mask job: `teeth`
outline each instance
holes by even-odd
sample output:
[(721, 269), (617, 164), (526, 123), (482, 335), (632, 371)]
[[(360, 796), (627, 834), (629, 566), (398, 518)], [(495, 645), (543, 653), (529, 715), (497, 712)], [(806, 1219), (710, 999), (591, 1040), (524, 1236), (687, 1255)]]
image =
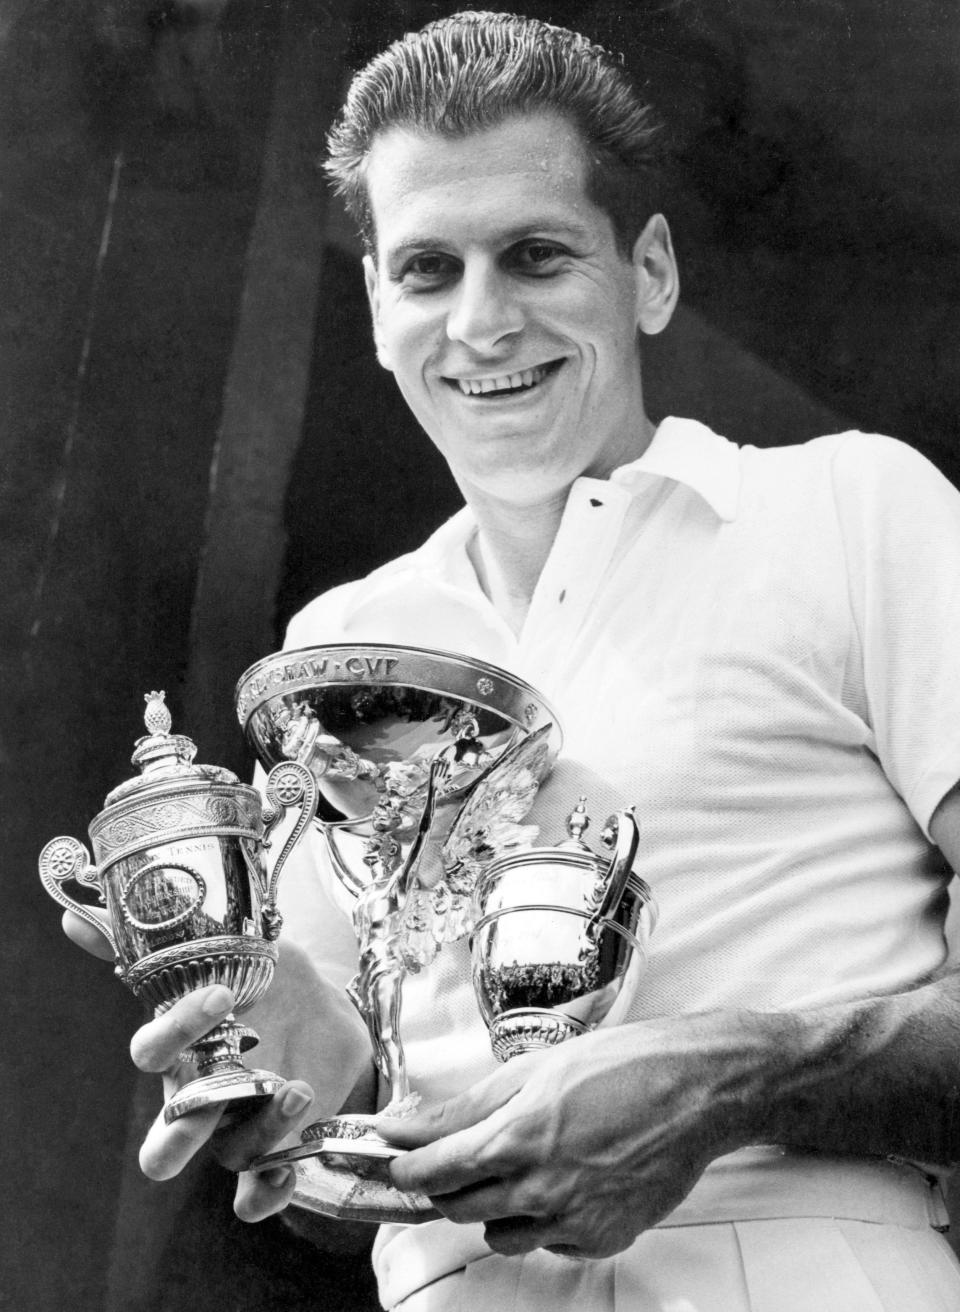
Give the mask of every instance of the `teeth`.
[(477, 395), (505, 391), (512, 391), (522, 388), (528, 388), (541, 381), (547, 372), (546, 367), (540, 366), (507, 375), (490, 377), (481, 379), (456, 379), (459, 388), (464, 395)]

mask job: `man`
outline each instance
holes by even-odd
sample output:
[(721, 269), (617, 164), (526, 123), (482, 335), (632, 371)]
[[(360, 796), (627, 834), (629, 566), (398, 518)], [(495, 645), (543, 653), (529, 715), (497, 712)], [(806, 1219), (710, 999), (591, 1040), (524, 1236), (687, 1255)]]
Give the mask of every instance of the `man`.
[[(505, 15), (460, 14), (399, 42), (358, 75), (332, 142), (331, 169), (369, 244), (365, 267), (378, 355), (454, 473), (467, 507), (416, 553), (315, 601), (291, 623), (288, 645), (345, 640), (403, 641), (464, 651), (516, 670), (555, 702), (566, 732), (564, 757), (542, 791), (534, 817), (551, 840), (572, 797), (586, 791), (597, 817), (635, 801), (645, 837), (638, 868), (654, 887), (662, 910), (645, 986), (626, 1024), (496, 1068), (472, 999), (464, 945), (449, 946), (405, 991), (403, 1035), (423, 1110), (381, 1129), (409, 1152), (393, 1165), (396, 1183), (429, 1194), (448, 1220), (382, 1231), (374, 1251), (384, 1306), (412, 1311), (491, 1307), (783, 1312), (899, 1312), (960, 1306), (960, 1275), (937, 1229), (945, 1221), (933, 1172), (909, 1162), (954, 1163), (960, 1150), (960, 980), (943, 967), (944, 857), (960, 863), (960, 697), (946, 655), (960, 616), (960, 498), (918, 455), (891, 441), (849, 433), (778, 451), (741, 450), (692, 421), (649, 422), (643, 406), (642, 339), (668, 325), (679, 284), (667, 221), (652, 207), (651, 123), (616, 62), (575, 34)], [(255, 1023), (286, 1069), (308, 1077), (317, 1097), (309, 1118), (374, 1100), (366, 1039), (337, 989), (355, 965), (355, 949), (336, 886), (305, 864), (286, 891), (291, 943)], [(211, 1136), (221, 1161), (238, 1171), (305, 1121), (311, 1091), (296, 1080), (246, 1125), (217, 1130), (215, 1114), (197, 1114), (151, 1130), (140, 1157), (149, 1176), (170, 1176)], [(230, 1007), (222, 989), (200, 991), (138, 1032), (134, 1059), (177, 1083), (176, 1053)], [(254, 1221), (289, 1202), (292, 1178), (240, 1174), (236, 1211)]]

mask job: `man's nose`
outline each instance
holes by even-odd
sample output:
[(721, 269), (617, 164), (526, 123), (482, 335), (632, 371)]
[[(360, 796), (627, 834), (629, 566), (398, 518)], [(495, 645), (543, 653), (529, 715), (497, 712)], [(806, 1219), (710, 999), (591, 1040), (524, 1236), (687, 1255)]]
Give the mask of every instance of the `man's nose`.
[(447, 317), (447, 335), (451, 340), (461, 342), (478, 352), (487, 351), (496, 346), (502, 339), (520, 331), (524, 321), (520, 300), (506, 275), (495, 267), (484, 265), (468, 266), (464, 270), (456, 289), (455, 298)]

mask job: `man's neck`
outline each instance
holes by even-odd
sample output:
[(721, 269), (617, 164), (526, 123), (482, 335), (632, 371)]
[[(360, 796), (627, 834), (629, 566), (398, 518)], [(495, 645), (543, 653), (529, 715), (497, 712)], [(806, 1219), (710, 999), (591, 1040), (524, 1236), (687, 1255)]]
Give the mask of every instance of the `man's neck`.
[(478, 535), (469, 543), (468, 551), (482, 589), (495, 608), (518, 636), (521, 631), (538, 581), (559, 529), (567, 497), (566, 490), (556, 499), (530, 506), (507, 506), (473, 501), (472, 506), (478, 523)]
[[(538, 582), (559, 530), (570, 490), (569, 486), (559, 488), (537, 500), (515, 502), (503, 500), (463, 481), (458, 480), (461, 491), (474, 514), (479, 533), (469, 546), (468, 551), (482, 589), (495, 608), (519, 637)], [(655, 426), (644, 413), (638, 426), (626, 429), (634, 435), (628, 444), (596, 469), (587, 471), (592, 477), (605, 478), (618, 466), (643, 454), (653, 438)]]

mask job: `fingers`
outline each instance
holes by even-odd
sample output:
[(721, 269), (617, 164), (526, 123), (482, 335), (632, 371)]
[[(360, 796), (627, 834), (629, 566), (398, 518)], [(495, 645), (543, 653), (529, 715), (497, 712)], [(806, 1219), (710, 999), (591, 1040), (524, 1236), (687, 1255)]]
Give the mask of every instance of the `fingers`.
[(517, 1172), (522, 1164), (513, 1144), (504, 1156), (506, 1143), (514, 1143), (515, 1136), (510, 1133), (510, 1103), (524, 1087), (530, 1068), (530, 1058), (518, 1057), (460, 1095), (402, 1120), (379, 1117), (375, 1127), (389, 1140), (412, 1150), (391, 1163), (391, 1175), (399, 1188), (426, 1193), (430, 1196), (451, 1194)]
[(484, 1237), (489, 1246), (496, 1252), (504, 1256), (511, 1256), (528, 1253), (540, 1248), (548, 1248), (552, 1251), (568, 1256), (580, 1255), (580, 1251), (570, 1242), (571, 1236), (566, 1233), (561, 1218), (555, 1217), (542, 1220), (520, 1216), (491, 1221), (485, 1226)]
[[(271, 1149), (305, 1120), (313, 1099), (312, 1090), (302, 1082), (291, 1082), (284, 1087), (258, 1117), (216, 1136), (215, 1143), (216, 1155), (223, 1165), (236, 1169), (233, 1164), (242, 1161), (244, 1167), (253, 1158)], [(239, 1219), (251, 1223), (258, 1222), (286, 1207), (292, 1198), (296, 1182), (295, 1168), (291, 1165), (281, 1165), (259, 1172), (241, 1171), (233, 1208)]]
[(438, 1141), (398, 1157), (391, 1162), (390, 1173), (395, 1186), (405, 1191), (425, 1193), (432, 1197), (467, 1189), (490, 1180), (491, 1170), (482, 1161), (479, 1155), (486, 1138), (474, 1130), (447, 1136)]
[[(78, 946), (100, 959), (113, 962), (115, 959), (113, 951), (105, 937), (91, 925), (73, 912), (66, 910), (62, 917), (62, 928), (69, 939)], [(92, 906), (87, 909), (105, 924), (109, 924), (108, 912)]]
[(451, 1193), (434, 1196), (435, 1206), (449, 1219), (460, 1224), (482, 1221), (513, 1220), (522, 1219), (529, 1222), (546, 1220), (553, 1212), (544, 1195), (536, 1193), (522, 1179), (517, 1181), (505, 1180), (492, 1180)]
[(543, 1248), (557, 1255), (580, 1261), (600, 1259), (613, 1256), (628, 1247), (635, 1237), (635, 1232), (628, 1228), (587, 1222), (563, 1214), (540, 1218), (520, 1216), (493, 1220), (485, 1226), (484, 1238), (494, 1251), (504, 1256), (514, 1256)]
[(141, 1027), (132, 1038), (130, 1048), (133, 1061), (142, 1070), (149, 1073), (162, 1073), (175, 1065), (182, 1050), (207, 1033), (230, 1013), (234, 1004), (233, 994), (224, 985), (212, 985), (184, 996), (166, 1012)]
[(419, 1110), (412, 1115), (401, 1118), (382, 1116), (377, 1119), (375, 1129), (392, 1143), (407, 1148), (417, 1148), (475, 1125), (509, 1102), (523, 1086), (527, 1066), (523, 1057), (518, 1057), (455, 1097)]
[[(131, 1039), (130, 1050), (134, 1063), (144, 1072), (164, 1074), (165, 1099), (176, 1089), (179, 1053), (230, 1013), (234, 1002), (232, 991), (220, 985), (214, 985), (185, 996), (166, 1012), (141, 1027)], [(194, 1111), (166, 1124), (162, 1112), (150, 1128), (140, 1151), (140, 1166), (145, 1175), (154, 1180), (165, 1180), (177, 1175), (208, 1141), (218, 1125), (223, 1108), (213, 1107)]]
[(159, 1181), (170, 1179), (181, 1171), (210, 1138), (220, 1119), (221, 1108), (216, 1107), (192, 1112), (179, 1118), (168, 1125), (164, 1121), (162, 1112), (153, 1123), (141, 1147), (139, 1159), (141, 1169), (148, 1178)]
[(483, 1221), (485, 1240), (496, 1253), (506, 1256), (528, 1253), (540, 1248), (579, 1260), (611, 1256), (629, 1245), (635, 1236), (635, 1231), (605, 1224), (602, 1214), (587, 1216), (581, 1211), (552, 1210), (545, 1193), (540, 1193), (523, 1182), (504, 1181), (432, 1200), (445, 1216), (459, 1223)]
[[(165, 1180), (177, 1175), (208, 1142), (215, 1158), (226, 1168), (235, 1172), (245, 1171), (252, 1159), (270, 1150), (300, 1126), (313, 1100), (312, 1090), (301, 1081), (287, 1084), (256, 1113), (236, 1123), (221, 1125), (221, 1117), (230, 1104), (190, 1112), (167, 1124), (161, 1112), (151, 1127), (140, 1150), (140, 1165), (145, 1175), (154, 1180)], [(286, 1205), (282, 1201), (272, 1211)]]
[(217, 1130), (210, 1145), (216, 1158), (225, 1168), (236, 1172), (245, 1171), (253, 1159), (273, 1149), (302, 1124), (313, 1101), (313, 1090), (303, 1081), (288, 1082), (257, 1114)]
[[(501, 1118), (496, 1113), (481, 1124), (445, 1137), (399, 1156), (391, 1162), (391, 1178), (400, 1189), (427, 1194), (439, 1202), (444, 1196), (467, 1191), (478, 1185), (496, 1185), (506, 1177), (520, 1174), (527, 1164), (520, 1147), (511, 1134), (501, 1134)], [(515, 1144), (516, 1151), (507, 1151), (507, 1144)]]
[(292, 1198), (296, 1182), (296, 1174), (293, 1166), (281, 1166), (261, 1173), (245, 1172), (239, 1176), (234, 1205), (234, 1210), (239, 1219), (251, 1223), (258, 1222), (286, 1207)]
[(635, 1236), (635, 1230), (618, 1223), (622, 1218), (608, 1216), (601, 1207), (571, 1206), (571, 1199), (544, 1178), (522, 1176), (515, 1179), (496, 1180), (451, 1194), (431, 1197), (435, 1206), (447, 1218), (459, 1224), (483, 1222), (485, 1238), (493, 1250), (506, 1256), (530, 1252), (538, 1248), (548, 1248), (551, 1252), (581, 1260), (610, 1256), (628, 1246)]

